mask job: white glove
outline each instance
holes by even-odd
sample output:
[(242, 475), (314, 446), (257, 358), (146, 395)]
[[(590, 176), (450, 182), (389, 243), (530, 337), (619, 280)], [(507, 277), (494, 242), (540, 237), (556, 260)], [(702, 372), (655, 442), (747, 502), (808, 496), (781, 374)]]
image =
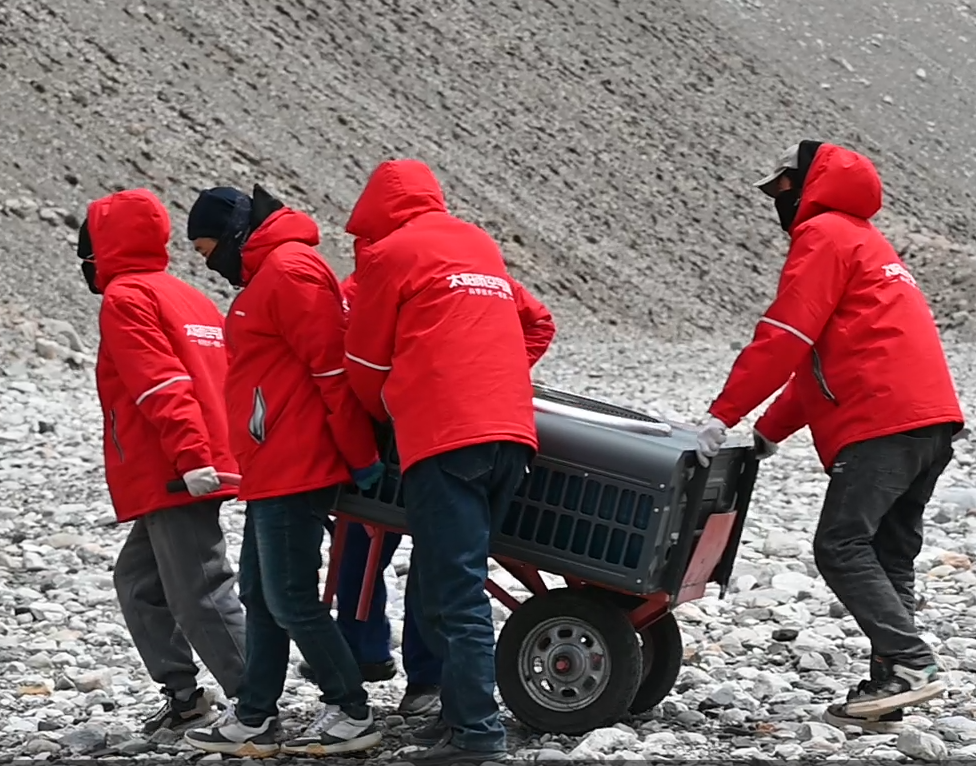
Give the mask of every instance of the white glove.
[(765, 437), (757, 430), (753, 428), (754, 446), (758, 460), (762, 460), (772, 456), (778, 451), (778, 445)]
[(726, 432), (727, 428), (723, 422), (713, 417), (699, 429), (697, 436), (698, 447), (696, 451), (698, 460), (702, 467), (708, 467), (711, 459), (718, 454), (721, 446), (727, 439)]
[(189, 471), (182, 476), (184, 482), (190, 495), (194, 497), (198, 497), (215, 492), (221, 488), (221, 482), (214, 467), (209, 466)]

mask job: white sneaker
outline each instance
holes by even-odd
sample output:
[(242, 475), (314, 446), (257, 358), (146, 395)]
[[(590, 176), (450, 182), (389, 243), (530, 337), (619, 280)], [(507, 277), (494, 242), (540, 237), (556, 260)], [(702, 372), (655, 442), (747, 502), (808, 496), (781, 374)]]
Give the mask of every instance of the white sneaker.
[(352, 718), (335, 705), (326, 705), (300, 737), (283, 743), (281, 750), (283, 754), (303, 754), (317, 756), (364, 751), (379, 744), (382, 738), (381, 732), (376, 729), (371, 710), (365, 719), (359, 720)]
[(259, 727), (246, 726), (237, 719), (235, 709), (229, 706), (211, 728), (201, 728), (188, 731), (183, 738), (188, 744), (204, 752), (225, 754), (240, 757), (262, 758), (277, 754), (278, 750), (276, 719), (268, 717)]

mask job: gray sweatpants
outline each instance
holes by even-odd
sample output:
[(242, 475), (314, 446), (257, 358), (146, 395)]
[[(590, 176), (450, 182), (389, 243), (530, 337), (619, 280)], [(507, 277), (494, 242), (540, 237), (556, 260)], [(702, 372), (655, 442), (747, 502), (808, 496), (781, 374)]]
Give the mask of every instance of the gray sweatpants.
[(243, 609), (234, 588), (235, 576), (226, 558), (226, 545), (219, 521), (220, 501), (205, 501), (186, 506), (158, 511), (135, 520), (114, 568), (114, 582), (122, 613), (133, 641), (152, 679), (172, 692), (195, 689), (199, 668), (193, 660), (191, 645), (229, 698), (236, 697), (243, 673), (245, 644), (245, 621)]

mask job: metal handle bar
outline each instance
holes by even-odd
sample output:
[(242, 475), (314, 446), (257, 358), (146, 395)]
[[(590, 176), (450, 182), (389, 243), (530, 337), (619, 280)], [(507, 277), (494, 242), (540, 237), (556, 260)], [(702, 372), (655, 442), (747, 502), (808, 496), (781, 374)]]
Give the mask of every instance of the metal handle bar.
[(538, 398), (533, 398), (534, 407), (536, 411), (557, 415), (637, 433), (661, 436), (669, 436), (673, 432), (671, 427), (668, 423), (651, 422), (594, 412)]

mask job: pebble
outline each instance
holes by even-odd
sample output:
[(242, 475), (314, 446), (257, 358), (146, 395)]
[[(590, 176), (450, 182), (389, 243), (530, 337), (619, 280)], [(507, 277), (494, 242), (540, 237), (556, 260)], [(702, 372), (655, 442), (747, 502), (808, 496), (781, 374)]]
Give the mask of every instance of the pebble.
[[(976, 498), (976, 477), (971, 477), (973, 446), (962, 441), (933, 498), (930, 514), (945, 513), (946, 521), (929, 525), (918, 567), (919, 624), (945, 664), (951, 694), (912, 711), (912, 723), (897, 736), (838, 729), (821, 721), (822, 711), (866, 675), (869, 644), (817, 575), (810, 544), (826, 481), (805, 431), (784, 442), (776, 456), (762, 465), (726, 599), (710, 586), (704, 597), (676, 611), (687, 657), (674, 689), (661, 706), (640, 717), (578, 737), (541, 735), (510, 724), (511, 749), (523, 760), (676, 760), (935, 759), (976, 757), (976, 614), (971, 575), (976, 518), (959, 509), (960, 498)], [(0, 624), (0, 751), (22, 758), (54, 761), (111, 752), (120, 758), (183, 761), (193, 755), (171, 731), (140, 737), (141, 722), (162, 704), (158, 688), (147, 675), (118, 612), (110, 570), (128, 529), (115, 525), (101, 470), (101, 425), (91, 367), (40, 357), (18, 332), (7, 329), (0, 311), (0, 432), (11, 435), (0, 442), (0, 604), (9, 618)], [(644, 350), (607, 343), (592, 348), (590, 357), (608, 373), (596, 382), (580, 373), (578, 350), (555, 346), (537, 372), (549, 384), (633, 406), (653, 407), (690, 421), (701, 416), (702, 404), (717, 392), (735, 355), (727, 346), (658, 344)], [(386, 721), (381, 760), (395, 763), (408, 743), (402, 737), (428, 720), (394, 712), (406, 685), (401, 673), (392, 681), (368, 686), (377, 717)], [(284, 726), (297, 729), (315, 713), (315, 693), (294, 671), (300, 655), (294, 647), (282, 706)], [(384, 576), (390, 595), (389, 616), (394, 627), (394, 658), (403, 665), (399, 643), (410, 542), (404, 542)], [(967, 347), (949, 347), (959, 386), (966, 396), (976, 394), (976, 354)], [(228, 503), (222, 516), (232, 562), (236, 567), (243, 521), (241, 504)], [(491, 575), (512, 589), (517, 584), (498, 566)], [(200, 683), (219, 691), (205, 670)], [(63, 326), (57, 337), (71, 337)]]

